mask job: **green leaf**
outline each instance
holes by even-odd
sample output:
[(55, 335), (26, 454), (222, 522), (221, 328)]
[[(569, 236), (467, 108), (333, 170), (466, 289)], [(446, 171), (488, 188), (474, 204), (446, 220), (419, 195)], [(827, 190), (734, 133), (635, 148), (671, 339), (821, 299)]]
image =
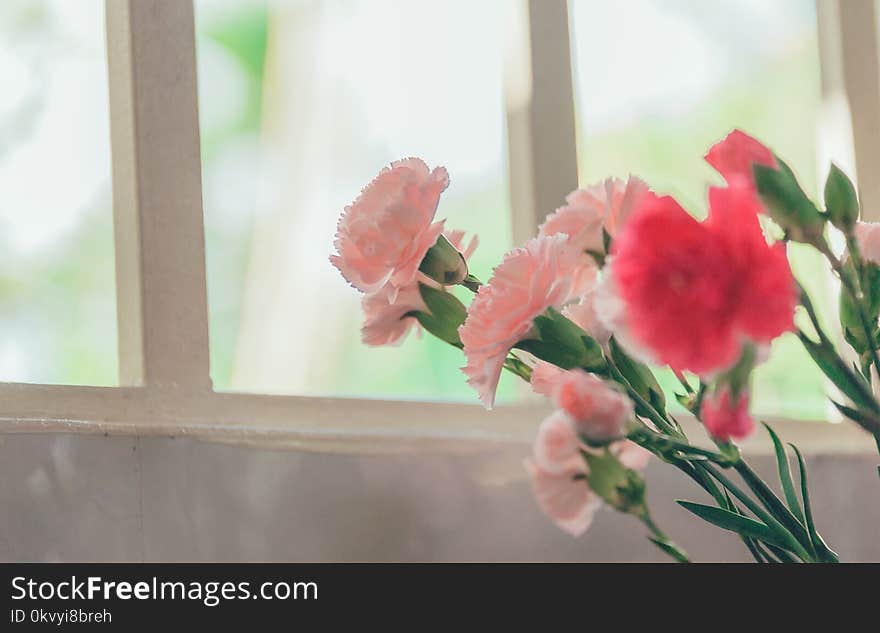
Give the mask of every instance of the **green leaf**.
[(827, 342), (817, 343), (799, 331), (798, 335), (802, 343), (812, 358), (827, 377), (845, 394), (856, 404), (879, 413), (878, 406), (861, 376), (855, 374), (842, 362), (834, 349)]
[(830, 220), (837, 228), (847, 234), (851, 231), (859, 217), (859, 202), (855, 187), (846, 174), (832, 163), (824, 188), (824, 199), (827, 212)]
[(804, 518), (795, 489), (786, 452), (782, 444), (777, 435), (771, 427), (765, 423), (764, 425), (768, 432), (773, 442), (776, 455), (778, 472), (780, 481), (788, 507), (800, 523), (804, 524)]
[(788, 549), (787, 541), (766, 525), (743, 515), (720, 508), (681, 500), (675, 500), (679, 505), (706, 521), (721, 528), (737, 533), (744, 537), (754, 538), (769, 544), (775, 545), (783, 549)]
[(800, 561), (786, 551), (782, 549), (772, 545), (767, 544), (767, 548), (772, 554), (778, 558), (778, 562), (787, 563), (797, 563)]
[(769, 486), (744, 462), (740, 461), (734, 467), (749, 487), (758, 497), (765, 507), (770, 511), (772, 518), (779, 522), (805, 549), (808, 554), (814, 555), (812, 544), (809, 536), (804, 526), (786, 506)]
[(880, 417), (867, 412), (863, 412), (843, 404), (839, 403), (829, 397), (829, 401), (837, 408), (839, 412), (847, 418), (858, 424), (864, 428), (874, 433), (880, 432)]
[(797, 447), (794, 444), (788, 443), (795, 453), (798, 461), (801, 484), (801, 488), (806, 525), (815, 549), (820, 558), (824, 562), (838, 562), (838, 555), (830, 549), (817, 531), (814, 524), (809, 497), (805, 462), (802, 455)]

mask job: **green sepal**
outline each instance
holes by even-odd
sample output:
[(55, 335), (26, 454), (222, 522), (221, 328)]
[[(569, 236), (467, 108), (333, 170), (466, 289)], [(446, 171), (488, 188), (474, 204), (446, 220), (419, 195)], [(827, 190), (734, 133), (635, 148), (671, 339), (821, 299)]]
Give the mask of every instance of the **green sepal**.
[(516, 348), (529, 352), (538, 358), (564, 369), (583, 368), (589, 371), (602, 371), (605, 367), (605, 359), (600, 345), (582, 329), (555, 309), (551, 307), (543, 314), (534, 319), (536, 337), (523, 340), (517, 343)]
[(435, 243), (426, 253), (419, 267), (420, 271), (432, 279), (443, 285), (455, 285), (463, 282), (468, 276), (468, 267), (463, 255), (453, 246), (445, 236), (441, 234)]
[(729, 441), (719, 441), (715, 443), (721, 454), (728, 460), (730, 464), (735, 464), (740, 460), (741, 456), (739, 448), (733, 443)]
[(457, 329), (463, 324), (468, 312), (465, 307), (453, 294), (419, 283), (420, 294), (429, 312), (417, 311), (412, 311), (404, 315), (415, 317), (426, 331), (440, 339), (454, 346), (461, 348), (463, 346)]
[(635, 471), (625, 467), (616, 456), (607, 449), (600, 452), (591, 452), (583, 451), (582, 454), (588, 465), (587, 481), (591, 489), (610, 506), (621, 512), (639, 514), (644, 511), (644, 501), (645, 484), (644, 479)]

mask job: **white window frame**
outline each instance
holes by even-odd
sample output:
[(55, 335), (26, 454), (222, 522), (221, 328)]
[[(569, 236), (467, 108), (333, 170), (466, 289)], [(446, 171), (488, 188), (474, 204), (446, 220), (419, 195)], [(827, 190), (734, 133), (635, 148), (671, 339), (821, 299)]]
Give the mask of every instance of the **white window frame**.
[[(214, 392), (210, 376), (194, 15), (192, 0), (106, 0), (120, 379), (120, 387), (101, 387), (0, 383), (0, 433), (62, 433), (193, 437), (205, 440), (333, 452), (390, 453), (405, 451), (474, 451), (505, 443), (528, 444), (548, 405), (532, 403), (503, 406), (489, 413), (476, 404), (288, 396)], [(578, 185), (568, 12), (566, 0), (522, 0), (520, 27), (507, 60), (506, 91), (511, 192), (515, 239), (531, 236), (544, 213)], [(880, 173), (880, 72), (878, 68), (876, 12), (873, 0), (818, 0), (824, 94), (843, 89), (850, 101), (858, 167), (865, 173)], [(810, 424), (803, 421), (775, 420), (780, 432), (810, 453), (871, 451), (870, 438), (853, 425)], [(863, 180), (862, 194), (868, 219), (880, 220), (880, 180)], [(767, 442), (753, 438), (744, 448), (751, 453), (768, 452)]]

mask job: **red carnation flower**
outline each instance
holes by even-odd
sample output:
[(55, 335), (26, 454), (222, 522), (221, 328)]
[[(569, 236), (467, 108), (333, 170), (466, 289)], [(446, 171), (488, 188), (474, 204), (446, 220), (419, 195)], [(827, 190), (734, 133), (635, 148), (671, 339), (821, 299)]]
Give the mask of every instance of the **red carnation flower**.
[(754, 163), (776, 168), (777, 163), (772, 151), (752, 137), (736, 128), (723, 139), (712, 146), (705, 156), (705, 160), (721, 174), (729, 184), (733, 184), (738, 180), (743, 179), (754, 188), (754, 178), (752, 168)]
[(629, 334), (639, 344), (651, 351), (657, 360), (677, 370), (687, 370), (707, 376), (736, 362), (744, 340), (766, 343), (792, 328), (796, 293), (794, 280), (782, 244), (768, 245), (757, 220), (759, 205), (748, 184), (734, 178), (730, 187), (710, 189), (710, 215), (703, 223), (694, 220), (672, 197), (646, 197), (614, 244), (613, 282), (625, 307)]

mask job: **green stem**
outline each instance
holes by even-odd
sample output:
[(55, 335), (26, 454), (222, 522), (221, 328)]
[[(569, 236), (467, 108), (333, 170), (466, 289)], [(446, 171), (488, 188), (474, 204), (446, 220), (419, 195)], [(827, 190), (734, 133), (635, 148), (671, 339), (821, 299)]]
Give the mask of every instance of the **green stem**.
[(659, 411), (639, 394), (639, 393), (619, 370), (609, 356), (606, 361), (612, 377), (625, 388), (629, 396), (645, 411), (648, 418), (659, 428), (673, 435), (680, 435), (678, 431), (665, 418)]
[(650, 531), (652, 535), (651, 541), (660, 549), (679, 563), (689, 563), (691, 562), (686, 552), (673, 542), (654, 522), (646, 508), (638, 517)]
[(856, 311), (870, 350), (872, 363), (880, 377), (880, 359), (874, 341), (873, 331), (864, 310), (864, 295), (862, 291), (859, 272), (860, 268), (858, 261), (859, 256), (858, 245), (851, 236), (847, 236), (847, 242), (857, 273), (854, 281), (848, 273), (840, 260), (833, 253), (823, 239), (823, 247), (819, 249), (830, 263), (833, 269), (839, 278), (845, 291), (849, 293), (856, 307)]
[(682, 453), (698, 455), (705, 457), (723, 467), (726, 468), (736, 463), (726, 456), (710, 449), (706, 449), (692, 445), (687, 442), (655, 432), (646, 428), (635, 430), (629, 438), (635, 441), (639, 438), (643, 438), (643, 442), (636, 442), (647, 448), (655, 448), (657, 452), (661, 452), (665, 450), (677, 451)]

